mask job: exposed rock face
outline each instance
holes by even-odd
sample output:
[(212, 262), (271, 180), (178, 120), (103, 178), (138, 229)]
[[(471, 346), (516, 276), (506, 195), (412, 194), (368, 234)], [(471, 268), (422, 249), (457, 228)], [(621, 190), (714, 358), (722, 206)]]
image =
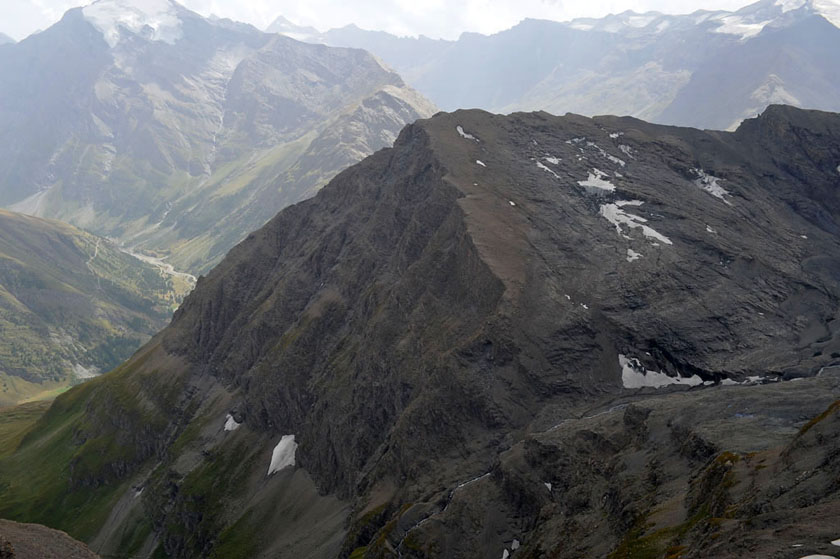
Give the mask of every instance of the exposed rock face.
[(98, 559), (98, 556), (93, 553), (82, 543), (74, 540), (65, 533), (42, 526), (33, 524), (22, 524), (5, 520), (0, 520), (0, 558), (5, 559)]
[(165, 256), (178, 268), (204, 272), (249, 232), (261, 226), (281, 208), (309, 196), (342, 169), (378, 149), (389, 146), (404, 124), (431, 115), (435, 109), (369, 54), (359, 50), (309, 45), (225, 20), (207, 20), (169, 0), (140, 4), (119, 0), (101, 0), (94, 5), (69, 11), (57, 25), (0, 51), (0, 95), (5, 101), (0, 110), (0, 204), (24, 213), (60, 219)]
[[(250, 556), (290, 553), (306, 556), (486, 557), (500, 554), (621, 557), (651, 531), (662, 550), (681, 545), (699, 557), (716, 546), (716, 517), (763, 539), (753, 520), (771, 509), (808, 510), (824, 532), (838, 489), (823, 466), (805, 503), (762, 476), (756, 494), (733, 488), (759, 461), (748, 452), (767, 453), (766, 465), (786, 477), (799, 444), (808, 464), (829, 462), (834, 446), (817, 446), (809, 437), (829, 437), (833, 419), (795, 434), (836, 399), (840, 343), (838, 332), (838, 183), (840, 176), (840, 115), (774, 107), (732, 133), (662, 127), (627, 118), (553, 117), (544, 113), (495, 116), (477, 110), (442, 114), (406, 127), (392, 149), (382, 150), (340, 174), (315, 197), (288, 208), (232, 250), (187, 298), (169, 327), (117, 373), (62, 397), (17, 453), (1, 464), (18, 464), (39, 452), (37, 443), (83, 408), (87, 421), (71, 425), (79, 447), (71, 457), (70, 496), (97, 487), (97, 495), (122, 496), (93, 547), (105, 554), (140, 517), (153, 518), (136, 555), (202, 556), (246, 549)], [(295, 435), (295, 466), (266, 477), (273, 449), (286, 436)], [(1, 495), (10, 511), (22, 494), (10, 488)], [(323, 524), (301, 521), (318, 510)], [(90, 458), (97, 447), (109, 450), (101, 460)]]
[[(183, 305), (163, 339), (165, 348), (199, 364), (203, 370), (243, 390), (250, 417), (264, 425), (305, 426), (300, 443), (331, 440), (321, 453), (301, 460), (313, 474), (322, 468), (327, 490), (354, 491), (345, 473), (362, 470), (384, 425), (412, 431), (427, 423), (443, 440), (395, 434), (388, 456), (376, 458), (385, 471), (422, 476), (422, 467), (411, 473), (386, 461), (399, 455), (429, 457), (457, 439), (480, 445), (471, 427), (487, 435), (500, 426), (519, 427), (540, 418), (541, 403), (615, 392), (622, 387), (618, 354), (640, 360), (646, 369), (715, 381), (759, 375), (780, 378), (813, 374), (840, 349), (837, 333), (836, 234), (838, 117), (798, 112), (779, 107), (732, 135), (660, 128), (630, 120), (524, 115), (502, 117), (466, 112), (443, 115), (405, 130), (398, 145), (345, 172), (318, 200), (293, 207), (241, 244)], [(728, 192), (717, 197), (703, 190), (701, 170)], [(613, 190), (580, 186), (595, 171)], [(813, 134), (814, 141), (788, 145), (796, 130)], [(354, 414), (341, 426), (330, 420), (335, 408)], [(371, 385), (379, 389), (360, 393), (350, 387)], [(480, 141), (458, 136), (458, 125)], [(826, 125), (808, 128), (808, 120), (820, 118)], [(628, 248), (641, 256), (628, 263)]]

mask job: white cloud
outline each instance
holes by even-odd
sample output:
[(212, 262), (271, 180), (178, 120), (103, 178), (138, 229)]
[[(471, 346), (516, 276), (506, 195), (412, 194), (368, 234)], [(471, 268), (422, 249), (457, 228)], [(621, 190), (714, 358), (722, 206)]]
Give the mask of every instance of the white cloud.
[[(310, 25), (322, 30), (354, 23), (363, 28), (384, 30), (401, 35), (425, 34), (432, 37), (455, 38), (463, 31), (493, 33), (510, 27), (527, 17), (562, 21), (578, 17), (598, 17), (627, 10), (640, 12), (653, 10), (668, 13), (687, 13), (700, 9), (737, 9), (750, 0), (590, 0), (586, 2), (555, 0), (465, 0), (458, 2), (439, 0), (360, 0), (349, 2), (329, 0), (181, 0), (183, 5), (204, 15), (212, 14), (250, 23), (262, 29), (280, 14), (297, 24)], [(2, 0), (0, 30), (19, 39), (38, 29), (46, 28), (59, 19), (66, 10), (76, 5), (85, 5), (84, 0)]]

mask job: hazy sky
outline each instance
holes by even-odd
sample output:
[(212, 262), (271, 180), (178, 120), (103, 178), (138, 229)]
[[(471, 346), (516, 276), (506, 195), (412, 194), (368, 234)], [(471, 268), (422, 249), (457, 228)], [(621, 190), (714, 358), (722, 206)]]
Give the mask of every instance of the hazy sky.
[[(250, 23), (262, 29), (278, 15), (283, 15), (295, 23), (314, 26), (322, 30), (354, 23), (366, 29), (379, 29), (402, 35), (424, 34), (432, 37), (455, 38), (463, 31), (490, 33), (511, 27), (527, 16), (561, 21), (577, 17), (597, 17), (626, 10), (643, 11), (655, 10), (667, 13), (688, 13), (698, 9), (736, 9), (751, 2), (751, 0), (468, 0), (218, 0), (181, 0), (181, 4), (204, 15), (212, 14)], [(89, 3), (85, 0), (0, 0), (0, 30), (18, 40), (38, 29), (43, 29), (55, 23), (67, 9)], [(143, 0), (119, 0), (132, 3)]]

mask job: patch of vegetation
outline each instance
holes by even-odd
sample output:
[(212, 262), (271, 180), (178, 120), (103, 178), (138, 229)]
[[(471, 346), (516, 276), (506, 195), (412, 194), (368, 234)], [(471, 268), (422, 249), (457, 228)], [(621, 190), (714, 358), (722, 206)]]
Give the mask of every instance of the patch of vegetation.
[(840, 411), (840, 400), (837, 400), (830, 405), (827, 409), (817, 416), (812, 419), (801, 428), (797, 436), (800, 437), (806, 433), (815, 426), (826, 419), (833, 414)]
[(215, 548), (210, 559), (249, 559), (255, 556), (258, 550), (258, 545), (256, 535), (258, 531), (257, 527), (252, 523), (251, 518), (252, 512), (248, 511), (235, 523), (221, 533)]
[[(171, 377), (165, 379), (139, 370), (148, 357), (148, 353), (113, 372), (78, 386), (59, 396), (22, 437), (15, 452), (0, 459), (0, 517), (25, 522), (35, 522), (66, 531), (78, 540), (89, 541), (105, 522), (110, 511), (128, 487), (130, 476), (149, 458), (154, 439), (149, 430), (161, 429), (166, 420), (162, 410), (148, 402), (140, 402), (140, 384), (146, 389), (145, 395), (165, 402), (172, 397), (170, 392), (181, 389), (179, 383)], [(137, 437), (149, 437), (142, 447)]]
[[(240, 555), (229, 553), (245, 540), (255, 547), (259, 544), (256, 538), (261, 522), (257, 519), (252, 519), (247, 513), (232, 526), (226, 528), (225, 505), (231, 498), (243, 494), (248, 475), (253, 465), (253, 454), (246, 441), (241, 441), (237, 444), (224, 447), (223, 452), (206, 457), (202, 464), (188, 474), (181, 483), (173, 506), (165, 521), (165, 530), (168, 541), (177, 543), (178, 555), (192, 557), (207, 556), (212, 546), (218, 541), (217, 547), (210, 556), (219, 558), (236, 557), (249, 557), (253, 554)], [(163, 479), (162, 484), (176, 481)]]
[(660, 559), (664, 556), (668, 559), (679, 559), (688, 549), (681, 544), (681, 540), (691, 531), (700, 524), (709, 521), (710, 517), (707, 508), (703, 508), (685, 522), (679, 525), (658, 530), (648, 534), (648, 530), (653, 526), (646, 523), (646, 517), (642, 517), (628, 533), (613, 552), (609, 555), (607, 559)]
[[(151, 533), (153, 528), (150, 520), (146, 518), (141, 518), (135, 524), (130, 524), (128, 529), (123, 534), (118, 545), (119, 557), (127, 559), (135, 556)], [(116, 559), (113, 554), (108, 557)]]
[(0, 458), (6, 457), (14, 452), (26, 434), (31, 429), (50, 406), (50, 402), (44, 401), (38, 401), (13, 407), (0, 409)]
[(0, 460), (0, 479), (4, 480), (0, 492), (0, 516), (24, 522), (35, 522), (63, 530), (83, 541), (89, 539), (104, 522), (111, 506), (115, 502), (118, 487), (86, 488), (80, 492), (72, 489), (70, 482), (72, 460), (78, 449), (73, 436), (85, 412), (84, 401), (96, 384), (90, 383), (76, 388), (59, 397), (54, 404), (37, 422), (30, 432), (26, 435), (15, 453)]

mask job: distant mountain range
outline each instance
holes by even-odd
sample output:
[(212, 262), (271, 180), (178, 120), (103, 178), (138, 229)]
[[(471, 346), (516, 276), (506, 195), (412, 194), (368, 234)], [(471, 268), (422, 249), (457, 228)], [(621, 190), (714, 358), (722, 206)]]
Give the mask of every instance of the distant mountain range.
[(10, 43), (14, 43), (15, 41), (14, 39), (5, 34), (1, 33), (0, 34), (0, 45)]
[(742, 119), (755, 116), (772, 102), (826, 110), (840, 110), (840, 3), (835, 0), (763, 0), (735, 12), (700, 11), (687, 15), (627, 12), (598, 19), (579, 19), (568, 22), (526, 20), (509, 30), (488, 36), (465, 32), (457, 41), (397, 37), (383, 32), (362, 30), (352, 25), (318, 34), (279, 18), (269, 29), (303, 40), (338, 46), (360, 47), (374, 53), (403, 76), (406, 81), (444, 110), (475, 107), (497, 112), (544, 110), (556, 114), (572, 113), (629, 115), (660, 123), (719, 129), (733, 129)]
[(192, 286), (189, 282), (162, 274), (158, 266), (143, 262), (121, 251), (112, 243), (60, 222), (31, 217), (0, 210), (0, 407), (27, 399), (44, 397), (111, 369), (127, 358), (165, 324), (184, 295)]
[(366, 51), (301, 43), (228, 20), (206, 19), (170, 0), (100, 0), (86, 7), (69, 10), (53, 27), (0, 50), (0, 205), (28, 214), (60, 219), (163, 258), (179, 269), (204, 272), (230, 248), (284, 207), (311, 195), (339, 171), (376, 150), (390, 145), (403, 125), (430, 114), (436, 109)]

